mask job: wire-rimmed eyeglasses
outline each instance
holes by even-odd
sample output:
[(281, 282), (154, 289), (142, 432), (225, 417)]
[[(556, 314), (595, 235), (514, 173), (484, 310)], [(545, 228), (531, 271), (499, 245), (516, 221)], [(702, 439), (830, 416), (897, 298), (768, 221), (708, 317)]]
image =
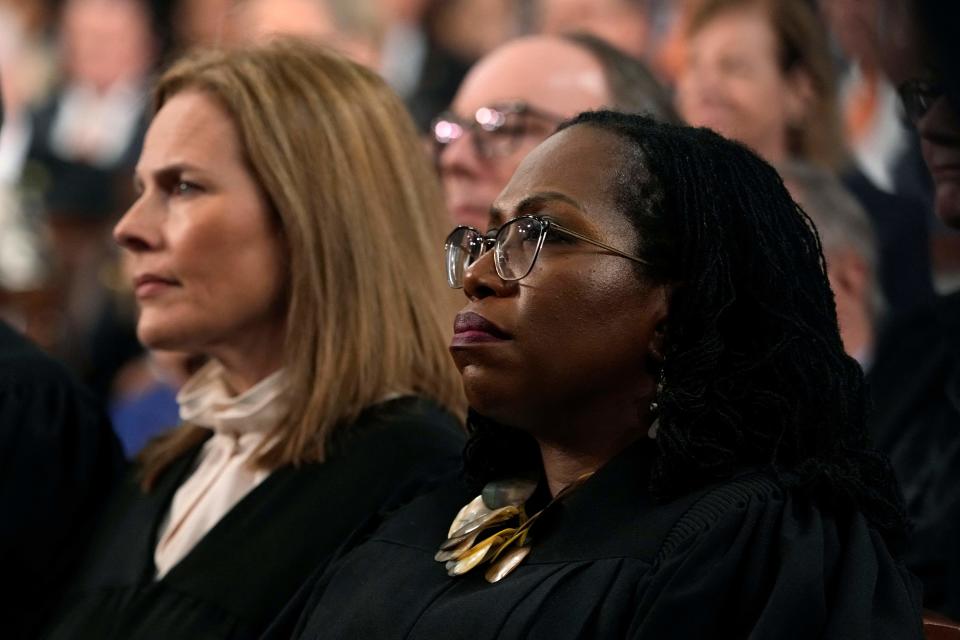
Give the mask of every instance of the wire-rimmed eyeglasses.
[(470, 226), (458, 226), (447, 237), (445, 248), (446, 273), (449, 286), (456, 289), (463, 288), (463, 280), (467, 269), (492, 247), (494, 251), (494, 263), (497, 274), (503, 281), (519, 281), (531, 272), (549, 233), (555, 233), (591, 244), (640, 264), (648, 264), (645, 260), (568, 229), (547, 218), (531, 215), (524, 215), (512, 219), (497, 229), (484, 234)]
[(944, 88), (939, 82), (921, 79), (913, 79), (902, 84), (898, 90), (906, 114), (909, 120), (916, 126), (933, 105), (944, 93)]
[(460, 138), (469, 130), (473, 134), (471, 138), (474, 149), (478, 156), (489, 159), (510, 155), (517, 149), (521, 140), (535, 128), (535, 121), (542, 121), (543, 136), (546, 137), (564, 118), (560, 116), (534, 107), (524, 102), (510, 102), (477, 109), (474, 113), (472, 120), (464, 119), (449, 111), (441, 114), (431, 122), (431, 131), (437, 155), (448, 145)]

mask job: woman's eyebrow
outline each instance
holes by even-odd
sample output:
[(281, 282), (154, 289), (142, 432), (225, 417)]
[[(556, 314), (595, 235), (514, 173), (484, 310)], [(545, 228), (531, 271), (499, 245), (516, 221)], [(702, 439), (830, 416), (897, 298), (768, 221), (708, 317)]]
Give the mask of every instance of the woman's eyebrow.
[[(583, 207), (574, 199), (562, 193), (553, 191), (536, 193), (521, 200), (516, 206), (513, 211), (513, 217), (535, 213), (550, 203), (559, 201), (569, 205), (583, 212)], [(507, 219), (506, 212), (501, 208), (493, 205), (490, 210), (490, 214), (491, 221), (496, 220), (502, 222)]]

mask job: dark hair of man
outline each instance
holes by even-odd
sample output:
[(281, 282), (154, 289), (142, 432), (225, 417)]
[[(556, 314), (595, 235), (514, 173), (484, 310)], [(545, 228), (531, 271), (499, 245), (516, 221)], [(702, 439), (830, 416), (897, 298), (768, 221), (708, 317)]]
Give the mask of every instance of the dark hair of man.
[(675, 111), (671, 97), (644, 63), (594, 35), (579, 33), (564, 34), (562, 38), (587, 51), (601, 66), (612, 102), (608, 108), (627, 113), (644, 113), (660, 121), (679, 124), (681, 120)]
[[(816, 496), (822, 506), (854, 504), (890, 542), (901, 542), (907, 524), (902, 497), (887, 458), (869, 448), (864, 426), (867, 403), (861, 369), (843, 350), (819, 240), (808, 217), (792, 200), (774, 169), (747, 149), (708, 130), (658, 123), (650, 118), (607, 111), (586, 112), (559, 127), (591, 127), (615, 134), (623, 143), (609, 152), (621, 155), (621, 169), (611, 180), (617, 203), (634, 226), (641, 241), (635, 251), (651, 265), (638, 267), (640, 277), (672, 286), (662, 376), (657, 451), (650, 488), (663, 499), (685, 493), (753, 468), (774, 472), (782, 484)], [(471, 414), (472, 441), (465, 452), (468, 472), (475, 478), (528, 464), (537, 450), (530, 437)]]

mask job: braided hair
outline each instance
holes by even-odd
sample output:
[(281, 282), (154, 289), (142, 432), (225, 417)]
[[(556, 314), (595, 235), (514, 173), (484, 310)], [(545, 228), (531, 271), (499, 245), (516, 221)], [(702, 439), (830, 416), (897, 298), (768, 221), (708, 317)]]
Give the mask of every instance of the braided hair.
[[(901, 493), (887, 458), (869, 448), (865, 425), (868, 404), (862, 371), (855, 361), (844, 353), (819, 238), (809, 218), (792, 200), (775, 170), (745, 147), (707, 130), (661, 123), (647, 117), (607, 111), (585, 112), (559, 127), (586, 126), (612, 133), (623, 142), (610, 150), (623, 160), (612, 184), (618, 206), (638, 232), (637, 254), (649, 264), (637, 266), (640, 277), (671, 286), (659, 407), (658, 451), (651, 476), (651, 490), (663, 497), (675, 496), (729, 477), (748, 468), (767, 468), (784, 484), (816, 495), (820, 504), (854, 504), (891, 543), (901, 541), (907, 522)], [(477, 478), (519, 466), (519, 457), (536, 451), (520, 434), (471, 413), (469, 421), (473, 436), (466, 450), (467, 471)], [(504, 439), (511, 439), (512, 458), (493, 464), (494, 450), (502, 455)]]

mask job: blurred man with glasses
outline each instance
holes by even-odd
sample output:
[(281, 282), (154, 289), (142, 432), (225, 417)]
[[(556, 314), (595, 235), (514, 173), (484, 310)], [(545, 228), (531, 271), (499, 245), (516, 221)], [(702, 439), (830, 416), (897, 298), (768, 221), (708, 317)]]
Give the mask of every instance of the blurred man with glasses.
[(525, 155), (552, 133), (560, 122), (582, 111), (604, 107), (631, 112), (645, 112), (660, 120), (677, 121), (668, 96), (641, 62), (592, 36), (573, 35), (569, 36), (533, 36), (512, 41), (494, 50), (475, 65), (463, 81), (448, 112), (435, 119), (431, 127), (438, 167), (444, 186), (448, 210), (453, 224), (470, 226), (483, 231), (487, 229), (489, 208)]
[[(869, 376), (875, 401), (872, 422), (874, 443), (890, 457), (901, 482), (914, 528), (904, 556), (905, 563), (924, 583), (924, 607), (960, 619), (960, 415), (960, 290), (941, 297), (930, 311), (892, 326), (879, 347), (877, 361)], [(934, 183), (934, 208), (939, 218), (949, 226), (960, 230), (960, 26), (958, 3), (941, 0), (874, 0), (884, 69), (899, 89), (906, 115), (920, 134), (922, 152)]]
[(960, 9), (955, 2), (944, 2), (940, 0), (875, 0), (877, 5), (877, 26), (884, 69), (893, 82), (898, 86), (906, 114), (920, 135), (923, 154), (933, 179), (935, 191), (934, 206), (939, 217), (949, 226), (960, 229)]

